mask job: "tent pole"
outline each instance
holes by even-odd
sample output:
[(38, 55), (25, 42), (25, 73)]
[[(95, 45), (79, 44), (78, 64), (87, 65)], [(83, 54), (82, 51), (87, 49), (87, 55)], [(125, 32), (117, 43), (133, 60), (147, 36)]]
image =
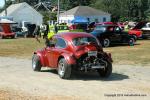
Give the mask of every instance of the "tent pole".
[(60, 8), (60, 1), (58, 0), (57, 9), (57, 22), (59, 25), (59, 14), (60, 10), (59, 12)]
[(6, 0), (4, 0), (5, 2), (5, 16), (7, 16), (7, 11), (6, 4)]

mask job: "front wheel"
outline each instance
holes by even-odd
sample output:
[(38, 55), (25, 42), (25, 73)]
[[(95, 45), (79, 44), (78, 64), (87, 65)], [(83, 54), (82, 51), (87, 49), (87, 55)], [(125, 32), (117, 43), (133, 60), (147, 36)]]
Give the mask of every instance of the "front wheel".
[(103, 77), (109, 77), (111, 75), (112, 71), (112, 64), (110, 62), (106, 61), (106, 65), (105, 68), (101, 69), (99, 69), (97, 70), (100, 76)]
[(39, 56), (36, 54), (34, 54), (32, 58), (32, 69), (35, 71), (41, 71), (41, 66), (42, 68)]
[(109, 47), (110, 45), (110, 40), (107, 38), (106, 37), (103, 41), (103, 46), (105, 47)]
[(129, 46), (134, 46), (135, 42), (135, 39), (134, 38), (130, 38), (128, 42)]
[(66, 60), (63, 58), (61, 58), (58, 63), (58, 71), (59, 77), (63, 79), (67, 79), (71, 77), (71, 69), (72, 71), (71, 65), (67, 64)]

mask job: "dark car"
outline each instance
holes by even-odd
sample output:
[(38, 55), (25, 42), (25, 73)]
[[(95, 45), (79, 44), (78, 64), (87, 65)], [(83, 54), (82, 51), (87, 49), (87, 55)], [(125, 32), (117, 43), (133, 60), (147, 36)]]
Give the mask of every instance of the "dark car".
[(90, 33), (97, 37), (101, 44), (105, 47), (109, 47), (111, 45), (109, 44), (118, 43), (128, 43), (130, 45), (134, 45), (134, 44), (136, 40), (134, 36), (133, 35), (129, 35), (128, 33), (123, 31), (119, 26), (115, 25), (97, 25), (93, 32)]
[(58, 70), (59, 77), (65, 79), (70, 78), (74, 71), (89, 72), (87, 71), (94, 72), (92, 71), (97, 71), (101, 77), (109, 77), (112, 72), (112, 61), (111, 54), (109, 53), (104, 52), (99, 42), (93, 35), (86, 33), (79, 33), (65, 32), (67, 33), (62, 33), (54, 35), (47, 43), (47, 46), (44, 48), (35, 52), (34, 53), (32, 60), (32, 67), (34, 71), (40, 71), (41, 69), (41, 67), (48, 67), (53, 68)]

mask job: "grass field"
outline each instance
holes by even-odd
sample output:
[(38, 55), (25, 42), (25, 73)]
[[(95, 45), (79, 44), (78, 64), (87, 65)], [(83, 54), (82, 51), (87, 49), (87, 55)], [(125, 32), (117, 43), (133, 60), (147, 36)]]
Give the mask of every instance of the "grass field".
[[(116, 45), (112, 47), (106, 48), (103, 49), (106, 51), (112, 53), (112, 56), (115, 64), (135, 64), (150, 65), (150, 40), (138, 40), (135, 46), (120, 45)], [(37, 49), (41, 48), (45, 46), (44, 44), (44, 40), (41, 39), (41, 43), (39, 43), (33, 38), (21, 38), (17, 39), (0, 39), (0, 56), (8, 56), (20, 58), (26, 58), (31, 59), (32, 55), (33, 52)]]

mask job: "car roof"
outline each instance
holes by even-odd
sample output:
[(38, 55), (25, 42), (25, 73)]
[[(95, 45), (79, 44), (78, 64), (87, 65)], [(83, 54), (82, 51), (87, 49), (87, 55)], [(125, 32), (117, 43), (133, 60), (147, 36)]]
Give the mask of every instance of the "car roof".
[(117, 26), (119, 25), (111, 24), (106, 24), (104, 25), (95, 25), (98, 26), (105, 26), (103, 27), (112, 26)]
[(63, 38), (72, 40), (73, 38), (82, 37), (94, 37), (92, 34), (84, 32), (62, 32), (64, 33), (59, 33), (55, 35), (58, 36), (63, 37)]

